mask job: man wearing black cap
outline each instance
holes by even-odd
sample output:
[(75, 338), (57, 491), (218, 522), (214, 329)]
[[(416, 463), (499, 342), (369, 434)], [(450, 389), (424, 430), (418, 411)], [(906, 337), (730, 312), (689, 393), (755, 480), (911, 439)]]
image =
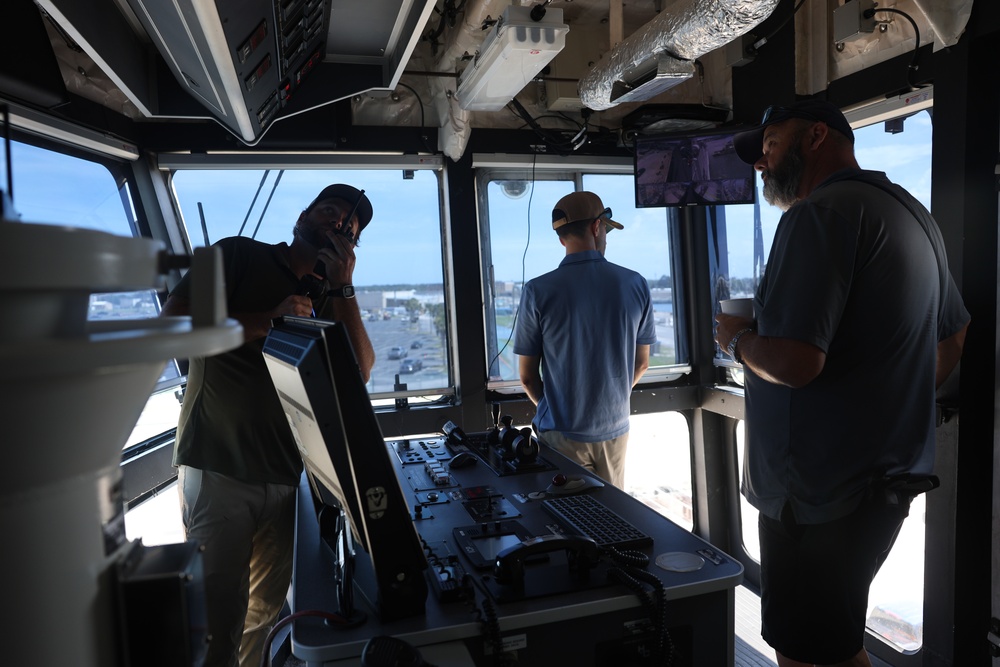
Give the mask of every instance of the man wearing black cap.
[[(302, 469), (301, 460), (263, 359), (262, 346), (274, 318), (285, 315), (308, 316), (314, 312), (321, 318), (344, 322), (365, 380), (376, 360), (354, 296), (352, 280), (357, 242), (373, 215), (371, 203), (362, 191), (339, 183), (327, 187), (297, 218), (291, 244), (265, 244), (246, 237), (223, 238), (216, 245), (222, 249), (229, 316), (243, 324), (244, 344), (235, 350), (211, 357), (191, 359), (187, 385), (176, 436), (174, 463), (178, 467), (182, 512), (187, 538), (202, 544), (210, 641), (205, 666), (258, 665), (266, 636), (279, 614), (289, 586), (292, 564), (295, 493)], [(191, 284), (187, 274), (173, 291), (161, 311), (163, 316), (189, 315)]]
[(622, 228), (596, 194), (582, 191), (569, 194), (558, 201), (553, 210), (553, 225), (567, 253), (557, 269), (534, 279), (524, 285), (517, 320), (514, 352), (519, 356), (519, 374), (527, 394), (537, 407), (534, 423), (541, 441), (621, 488), (624, 483), (624, 462), (628, 438), (630, 392), (648, 367), (650, 347), (656, 339), (650, 291), (647, 282), (639, 273), (606, 261), (604, 255), (609, 230)]
[(959, 361), (969, 317), (950, 274), (939, 229), (923, 205), (881, 173), (861, 170), (853, 153), (854, 134), (840, 110), (825, 101), (810, 100), (768, 109), (760, 126), (735, 136), (737, 154), (761, 173), (766, 201), (785, 210), (776, 230), (768, 264), (754, 299), (754, 320), (719, 313), (716, 341), (745, 369), (747, 436), (742, 492), (760, 513), (762, 636), (777, 652), (779, 665), (871, 665), (863, 645), (869, 585), (890, 549), (915, 494), (933, 487), (935, 392)]

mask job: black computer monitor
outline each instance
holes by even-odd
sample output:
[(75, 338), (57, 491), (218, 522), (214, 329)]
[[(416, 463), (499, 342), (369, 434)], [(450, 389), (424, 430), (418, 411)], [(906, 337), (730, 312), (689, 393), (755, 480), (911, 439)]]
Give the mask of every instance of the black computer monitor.
[[(322, 536), (338, 558), (341, 607), (352, 605), (350, 580), (383, 621), (424, 614), (427, 589), (423, 571), (427, 568), (426, 557), (385, 443), (344, 324), (307, 318), (284, 317), (276, 320), (264, 344), (263, 356), (301, 454), (314, 498)], [(346, 517), (354, 543), (366, 553), (355, 553), (344, 539), (351, 537), (339, 517)], [(354, 609), (341, 609), (341, 614), (350, 615)]]
[(635, 187), (637, 208), (700, 205), (719, 205), (753, 203), (756, 193), (753, 167), (743, 162), (737, 155), (733, 146), (733, 132), (709, 132), (656, 136), (638, 136), (635, 143)]

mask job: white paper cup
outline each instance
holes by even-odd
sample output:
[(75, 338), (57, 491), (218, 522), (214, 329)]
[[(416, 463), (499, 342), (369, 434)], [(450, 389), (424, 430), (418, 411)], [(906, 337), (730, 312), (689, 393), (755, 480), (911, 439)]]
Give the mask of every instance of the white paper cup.
[(747, 318), (754, 318), (753, 305), (753, 298), (739, 298), (737, 299), (726, 299), (720, 301), (720, 306), (722, 313)]

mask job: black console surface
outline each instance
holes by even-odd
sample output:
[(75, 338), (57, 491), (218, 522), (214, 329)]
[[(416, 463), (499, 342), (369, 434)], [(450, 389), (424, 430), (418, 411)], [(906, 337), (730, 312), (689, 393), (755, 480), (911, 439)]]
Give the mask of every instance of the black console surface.
[[(668, 601), (663, 619), (679, 653), (673, 665), (732, 665), (734, 587), (742, 581), (742, 567), (737, 561), (610, 484), (604, 484), (557, 452), (543, 447), (532, 466), (518, 465), (490, 440), (489, 431), (464, 435), (456, 446), (448, 437), (385, 441), (397, 464), (397, 474), (428, 557), (431, 590), (424, 615), (382, 623), (374, 613), (361, 628), (339, 629), (319, 619), (301, 618), (292, 627), (292, 654), (312, 665), (357, 660), (368, 638), (377, 635), (397, 636), (428, 652), (448, 647), (463, 654), (458, 664), (494, 665), (487, 628), (492, 627), (510, 650), (517, 650), (526, 664), (545, 664), (546, 660), (599, 666), (621, 664), (595, 657), (622, 651), (647, 651), (649, 646), (649, 600), (636, 587), (651, 591), (661, 586)], [(638, 560), (643, 560), (631, 582), (594, 542), (544, 508), (545, 500), (578, 496), (593, 498), (636, 530), (644, 539), (631, 545)], [(337, 610), (332, 556), (319, 539), (310, 497), (300, 486), (292, 610)], [(677, 553), (702, 554), (703, 566), (689, 572), (672, 571), (657, 565), (657, 557)], [(461, 451), (471, 452), (484, 464), (451, 468), (450, 460)]]
[(497, 476), (504, 476), (557, 470), (541, 453), (531, 459), (518, 458), (514, 453), (507, 450), (496, 440), (495, 432), (486, 431), (467, 434), (466, 443), (470, 450), (476, 453)]

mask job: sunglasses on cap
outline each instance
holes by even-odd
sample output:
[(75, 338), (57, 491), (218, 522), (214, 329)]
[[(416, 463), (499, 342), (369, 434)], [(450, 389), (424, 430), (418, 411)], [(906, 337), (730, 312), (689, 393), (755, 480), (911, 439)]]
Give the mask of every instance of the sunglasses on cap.
[(768, 123), (775, 114), (784, 114), (790, 117), (803, 118), (809, 120), (821, 121), (818, 117), (808, 112), (779, 105), (771, 105), (766, 108), (763, 114), (760, 124), (764, 125)]
[[(600, 214), (594, 218), (594, 222), (603, 218), (610, 219), (614, 216), (611, 208), (607, 206)], [(611, 225), (606, 223), (605, 225), (607, 233), (614, 229)]]

